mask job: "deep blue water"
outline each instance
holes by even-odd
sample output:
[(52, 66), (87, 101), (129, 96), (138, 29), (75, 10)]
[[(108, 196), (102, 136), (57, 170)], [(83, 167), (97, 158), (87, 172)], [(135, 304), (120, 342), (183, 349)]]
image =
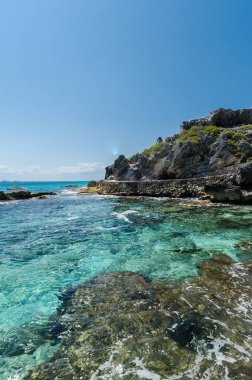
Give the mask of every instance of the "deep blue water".
[[(29, 340), (29, 334), (34, 326), (46, 324), (47, 320), (56, 310), (60, 302), (57, 296), (62, 287), (78, 284), (99, 273), (109, 272), (117, 270), (131, 270), (145, 275), (152, 279), (158, 279), (162, 281), (174, 281), (197, 275), (197, 263), (223, 253), (237, 260), (247, 259), (245, 253), (236, 247), (238, 242), (251, 240), (252, 222), (251, 207), (225, 206), (190, 206), (183, 201), (173, 201), (165, 199), (123, 198), (110, 196), (80, 195), (71, 189), (64, 187), (67, 183), (34, 183), (1, 183), (0, 190), (13, 186), (22, 186), (33, 191), (58, 191), (57, 195), (44, 200), (33, 199), (25, 201), (4, 202), (0, 203), (0, 355), (0, 379), (9, 379), (20, 378), (28, 369), (51, 356), (58, 347), (42, 340), (38, 344), (36, 350), (32, 352), (19, 350), (19, 342)], [(81, 186), (87, 183), (76, 183)]]

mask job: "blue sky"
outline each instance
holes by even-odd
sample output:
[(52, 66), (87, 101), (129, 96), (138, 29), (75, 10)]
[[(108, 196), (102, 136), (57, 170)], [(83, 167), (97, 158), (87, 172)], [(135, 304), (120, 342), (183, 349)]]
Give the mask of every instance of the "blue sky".
[(111, 163), (118, 154), (131, 155), (153, 144), (158, 136), (166, 137), (178, 131), (181, 121), (207, 114), (212, 110), (221, 107), (235, 108), (252, 106), (252, 39), (252, 0), (73, 0), (22, 0), (0, 1), (0, 179), (35, 180), (65, 180), (100, 178), (104, 175), (103, 167)]

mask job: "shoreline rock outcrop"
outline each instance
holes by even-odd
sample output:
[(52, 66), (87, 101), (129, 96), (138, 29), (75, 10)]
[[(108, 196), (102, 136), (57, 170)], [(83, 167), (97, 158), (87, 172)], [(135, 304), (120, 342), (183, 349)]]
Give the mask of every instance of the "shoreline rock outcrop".
[[(128, 181), (133, 182), (142, 182), (146, 184), (134, 185), (138, 189), (146, 188), (147, 194), (150, 181), (167, 181), (163, 195), (160, 190), (165, 182), (160, 182), (157, 186), (157, 193), (151, 192), (152, 196), (168, 195), (167, 189), (177, 185), (177, 191), (172, 193), (179, 197), (185, 193), (183, 189), (185, 183), (181, 180), (187, 180), (186, 189), (191, 188), (195, 184), (194, 179), (198, 178), (205, 191), (190, 190), (188, 196), (200, 196), (210, 194), (214, 200), (235, 201), (243, 203), (251, 203), (252, 173), (252, 108), (238, 110), (220, 109), (203, 118), (182, 122), (180, 133), (165, 139), (158, 138), (157, 143), (149, 148), (128, 158), (121, 154), (112, 165), (106, 168), (105, 181), (100, 184), (101, 191), (108, 191), (112, 194), (114, 189), (118, 189), (120, 185), (111, 184), (113, 181), (125, 183), (124, 187), (129, 190), (123, 192), (132, 194), (133, 184), (127, 186)], [(135, 195), (143, 195), (144, 191), (137, 190)], [(211, 176), (211, 187), (208, 183)], [(220, 187), (220, 177), (222, 182)]]
[(25, 200), (33, 198), (44, 199), (46, 199), (47, 196), (52, 195), (56, 195), (56, 193), (52, 192), (44, 192), (32, 193), (29, 191), (19, 191), (7, 193), (0, 191), (0, 201), (6, 201), (21, 200)]

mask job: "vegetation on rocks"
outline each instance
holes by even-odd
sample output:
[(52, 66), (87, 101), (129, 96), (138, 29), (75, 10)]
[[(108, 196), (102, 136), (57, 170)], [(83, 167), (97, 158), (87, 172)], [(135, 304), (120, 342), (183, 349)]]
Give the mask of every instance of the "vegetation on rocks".
[(181, 134), (182, 135), (178, 138), (178, 142), (183, 142), (187, 141), (193, 143), (193, 144), (197, 144), (204, 140), (211, 142), (217, 138), (221, 132), (222, 132), (223, 128), (215, 126), (214, 126), (195, 125), (188, 130), (184, 130)]
[(138, 153), (142, 156), (150, 157), (152, 154), (157, 152), (161, 150), (166, 143), (165, 141), (158, 143), (144, 150), (144, 151), (140, 153)]
[(239, 128), (242, 130), (247, 131), (251, 130), (252, 132), (252, 125), (244, 125)]
[(106, 168), (106, 172), (105, 179), (109, 180), (130, 181), (149, 180), (153, 179), (160, 180), (179, 179), (189, 178), (226, 173), (233, 174), (238, 165), (242, 165), (251, 161), (252, 153), (252, 109), (243, 109), (234, 111), (230, 110), (220, 109), (203, 118), (183, 122), (180, 129), (180, 133), (166, 138), (164, 142), (159, 137), (156, 144), (129, 158), (121, 156), (111, 165)]
[(228, 146), (232, 152), (232, 153), (238, 157), (240, 157), (242, 153), (239, 144), (242, 141), (246, 141), (247, 139), (246, 133), (235, 130), (228, 129), (223, 132), (223, 135), (227, 137), (227, 142)]

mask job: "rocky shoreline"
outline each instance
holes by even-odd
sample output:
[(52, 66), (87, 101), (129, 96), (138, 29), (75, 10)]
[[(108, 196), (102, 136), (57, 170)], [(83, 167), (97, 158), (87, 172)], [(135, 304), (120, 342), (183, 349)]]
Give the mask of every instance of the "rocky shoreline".
[(25, 200), (33, 198), (44, 199), (51, 195), (56, 195), (56, 193), (52, 192), (44, 192), (32, 193), (29, 191), (18, 191), (6, 193), (7, 192), (0, 191), (0, 202), (3, 201), (4, 201)]
[(182, 197), (197, 197), (217, 202), (229, 202), (243, 204), (252, 204), (252, 109), (242, 109), (233, 111), (229, 109), (220, 109), (203, 118), (182, 122), (179, 133), (164, 140), (159, 137), (156, 144), (128, 158), (122, 155), (117, 158), (114, 163), (106, 168), (105, 181), (99, 182), (97, 191), (103, 194), (132, 195)]
[(87, 190), (82, 193), (96, 193), (106, 195), (131, 196), (171, 197), (172, 198), (197, 198), (214, 202), (224, 202), (240, 204), (252, 205), (252, 164), (240, 166), (233, 175), (225, 174), (216, 176), (198, 177), (186, 179), (155, 180), (135, 181), (92, 181), (88, 186)]

